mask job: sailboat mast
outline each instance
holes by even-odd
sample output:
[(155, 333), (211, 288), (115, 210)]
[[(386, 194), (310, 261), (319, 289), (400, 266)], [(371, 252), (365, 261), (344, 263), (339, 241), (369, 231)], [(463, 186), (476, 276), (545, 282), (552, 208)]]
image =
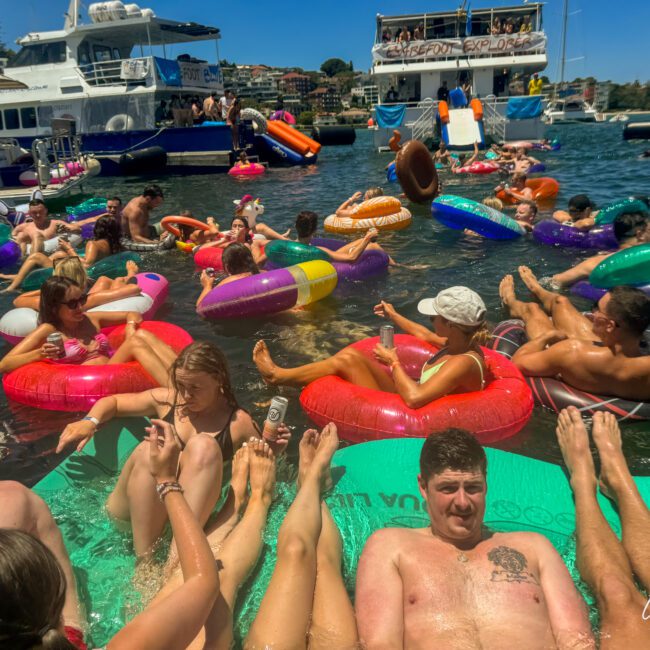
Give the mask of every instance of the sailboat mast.
[(568, 10), (568, 0), (564, 0), (563, 13), (562, 43), (561, 51), (560, 64), (560, 84), (562, 85), (564, 82), (565, 67), (566, 57), (566, 42), (567, 32)]
[(64, 28), (67, 29), (73, 29), (78, 26), (79, 4), (79, 0), (70, 0), (68, 11), (65, 16), (66, 18)]

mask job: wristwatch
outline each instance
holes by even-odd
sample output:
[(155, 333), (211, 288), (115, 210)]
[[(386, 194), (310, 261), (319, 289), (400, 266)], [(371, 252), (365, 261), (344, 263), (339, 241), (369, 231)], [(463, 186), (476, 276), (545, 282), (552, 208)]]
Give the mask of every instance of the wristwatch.
[(94, 424), (97, 429), (100, 423), (98, 419), (92, 416), (86, 416), (82, 418), (82, 421), (90, 421)]

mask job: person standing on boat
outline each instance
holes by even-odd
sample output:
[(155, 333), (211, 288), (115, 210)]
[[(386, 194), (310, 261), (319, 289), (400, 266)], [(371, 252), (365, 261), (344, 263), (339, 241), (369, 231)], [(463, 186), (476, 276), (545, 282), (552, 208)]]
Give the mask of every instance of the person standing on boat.
[(217, 104), (217, 111), (222, 121), (225, 122), (227, 121), (228, 113), (233, 102), (233, 93), (229, 90), (225, 90), (224, 94), (219, 100)]
[(535, 95), (540, 95), (542, 92), (543, 81), (539, 77), (538, 73), (534, 73), (533, 78), (531, 78), (528, 84), (528, 94), (532, 96)]
[(437, 91), (437, 97), (438, 101), (444, 101), (449, 102), (449, 91), (447, 85), (447, 81), (442, 81), (441, 85)]
[(124, 237), (135, 242), (148, 243), (155, 243), (159, 238), (157, 232), (153, 226), (149, 224), (149, 220), (151, 211), (160, 206), (164, 200), (164, 196), (161, 188), (157, 185), (146, 186), (141, 195), (131, 199), (122, 211), (121, 225), (123, 238)]
[(234, 92), (231, 92), (232, 102), (228, 110), (226, 120), (226, 124), (231, 127), (232, 141), (232, 147), (233, 151), (240, 151), (239, 132), (239, 125), (241, 109), (241, 101), (236, 96)]
[(217, 93), (213, 91), (203, 102), (203, 111), (206, 121), (219, 121), (221, 117), (216, 97), (217, 97)]

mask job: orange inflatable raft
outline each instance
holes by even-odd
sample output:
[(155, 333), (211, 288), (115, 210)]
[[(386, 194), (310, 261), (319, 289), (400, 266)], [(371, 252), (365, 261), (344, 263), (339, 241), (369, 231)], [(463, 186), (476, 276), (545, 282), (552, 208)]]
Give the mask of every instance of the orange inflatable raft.
[[(532, 199), (535, 201), (542, 201), (555, 198), (559, 192), (560, 185), (555, 179), (548, 177), (540, 177), (527, 179), (525, 186), (533, 191), (533, 195)], [(519, 201), (513, 197), (506, 194), (503, 189), (495, 195), (506, 204), (515, 204)]]

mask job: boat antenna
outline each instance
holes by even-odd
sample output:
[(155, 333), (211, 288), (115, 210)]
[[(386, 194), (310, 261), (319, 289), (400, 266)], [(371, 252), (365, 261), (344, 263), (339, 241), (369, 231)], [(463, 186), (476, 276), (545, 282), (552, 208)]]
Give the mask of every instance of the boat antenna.
[(68, 11), (64, 14), (65, 18), (64, 29), (74, 29), (78, 26), (79, 10), (79, 0), (70, 0)]
[(563, 19), (562, 40), (560, 62), (560, 84), (563, 85), (564, 83), (565, 68), (566, 56), (566, 40), (567, 32), (568, 10), (568, 0), (564, 0), (563, 11)]

